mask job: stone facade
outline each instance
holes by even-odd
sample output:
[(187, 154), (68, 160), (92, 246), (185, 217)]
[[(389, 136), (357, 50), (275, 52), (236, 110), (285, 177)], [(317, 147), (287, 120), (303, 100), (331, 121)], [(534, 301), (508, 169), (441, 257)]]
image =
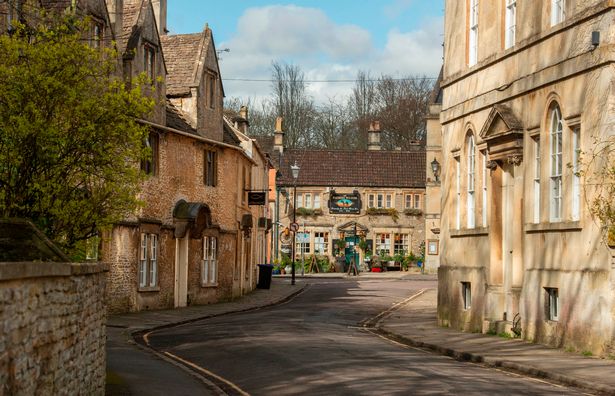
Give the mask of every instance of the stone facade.
[(38, 263), (0, 263), (0, 357), (0, 394), (13, 395), (51, 394), (58, 395), (80, 394), (103, 395), (105, 391), (105, 374), (106, 308), (105, 304), (106, 266), (99, 264)]
[[(586, 202), (591, 201), (594, 191), (589, 181), (593, 168), (582, 169), (587, 173), (576, 173), (578, 153), (592, 153), (595, 142), (605, 139), (613, 130), (613, 81), (612, 54), (615, 8), (610, 1), (573, 1), (517, 2), (512, 9), (503, 2), (479, 2), (448, 0), (446, 4), (445, 53), (442, 114), (442, 178), (441, 257), (438, 316), (440, 324), (470, 331), (515, 331), (528, 340), (601, 354), (612, 354), (615, 337), (615, 275), (609, 250), (604, 241), (602, 228), (591, 216)], [(599, 32), (600, 40), (593, 42), (592, 32)]]
[[(152, 160), (145, 169), (149, 176), (143, 184), (140, 195), (144, 207), (120, 223), (104, 236), (102, 258), (111, 263), (109, 275), (109, 312), (119, 312), (180, 307), (188, 305), (212, 303), (240, 296), (253, 290), (256, 284), (256, 264), (264, 262), (265, 229), (258, 229), (258, 220), (267, 216), (264, 207), (249, 207), (247, 197), (250, 189), (268, 190), (266, 176), (269, 165), (262, 153), (254, 148), (239, 126), (223, 116), (223, 91), (212, 33), (209, 27), (197, 34), (161, 36), (166, 21), (157, 21), (154, 15), (165, 15), (166, 1), (157, 1), (154, 8), (149, 0), (126, 0), (113, 3), (124, 10), (121, 19), (126, 41), (118, 46), (137, 52), (135, 56), (124, 56), (124, 75), (134, 77), (153, 64), (160, 73), (155, 80), (156, 88), (150, 94), (156, 97), (157, 108), (153, 115), (142, 122), (151, 127), (149, 144), (152, 150)], [(143, 64), (144, 57), (139, 55), (140, 50), (151, 51), (154, 57), (148, 65)], [(166, 93), (166, 100), (159, 100), (160, 92)]]
[[(272, 157), (279, 159), (279, 175), (277, 179), (279, 211), (276, 216), (278, 227), (274, 234), (279, 236), (292, 223), (294, 214), (299, 227), (297, 234), (301, 241), (294, 246), (297, 259), (311, 259), (312, 255), (327, 257), (333, 263), (336, 256), (345, 255), (347, 264), (352, 260), (366, 268), (364, 264), (366, 256), (420, 255), (425, 239), (424, 201), (425, 197), (425, 152), (419, 147), (413, 151), (380, 151), (379, 140), (379, 123), (373, 122), (370, 134), (370, 150), (364, 151), (284, 149), (281, 129), (276, 132), (277, 138)], [(340, 199), (355, 200), (355, 210), (347, 211), (336, 206)], [(282, 253), (289, 253), (289, 247), (282, 243), (277, 243), (279, 259)], [(301, 168), (296, 182), (292, 176), (291, 167), (295, 164)], [(382, 266), (400, 266), (399, 262), (391, 260)], [(295, 187), (297, 196), (296, 213), (293, 209)], [(364, 249), (357, 246), (362, 239), (366, 245)], [(336, 244), (340, 240), (344, 240), (344, 248)]]

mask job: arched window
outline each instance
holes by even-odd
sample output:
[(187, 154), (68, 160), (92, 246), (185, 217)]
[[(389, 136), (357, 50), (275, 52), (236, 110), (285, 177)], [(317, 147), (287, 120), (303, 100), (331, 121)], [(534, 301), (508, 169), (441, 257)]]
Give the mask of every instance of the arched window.
[(563, 128), (561, 112), (559, 106), (555, 105), (551, 108), (550, 115), (550, 124), (549, 141), (550, 151), (550, 217), (551, 221), (560, 221), (562, 216), (562, 136)]
[(470, 134), (467, 139), (466, 147), (467, 149), (467, 198), (467, 228), (475, 228), (475, 181), (476, 177), (475, 172), (475, 165), (476, 149), (474, 140), (474, 136)]

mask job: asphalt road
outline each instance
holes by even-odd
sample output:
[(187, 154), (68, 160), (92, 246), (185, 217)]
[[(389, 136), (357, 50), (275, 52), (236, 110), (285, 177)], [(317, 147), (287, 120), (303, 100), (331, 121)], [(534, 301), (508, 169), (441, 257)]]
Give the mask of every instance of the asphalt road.
[(148, 337), (151, 347), (176, 356), (200, 370), (222, 378), (218, 382), (230, 393), (260, 395), (289, 395), (298, 394), (321, 395), (410, 395), (441, 394), (464, 395), (481, 394), (548, 395), (583, 394), (579, 391), (466, 362), (461, 362), (389, 341), (360, 328), (359, 323), (387, 309), (394, 303), (414, 294), (423, 288), (436, 286), (434, 281), (400, 280), (375, 280), (357, 281), (341, 279), (337, 280), (310, 280), (311, 285), (305, 292), (283, 305), (251, 312), (220, 317), (151, 333)]

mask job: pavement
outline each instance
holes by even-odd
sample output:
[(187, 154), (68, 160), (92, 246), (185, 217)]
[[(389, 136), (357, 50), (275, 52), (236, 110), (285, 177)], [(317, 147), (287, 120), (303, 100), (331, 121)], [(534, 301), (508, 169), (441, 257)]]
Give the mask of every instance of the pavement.
[[(382, 335), (399, 342), (463, 360), (505, 369), (602, 394), (615, 395), (615, 360), (594, 358), (519, 340), (474, 333), (465, 333), (437, 326), (436, 318), (437, 294), (436, 289), (424, 289), (420, 294), (402, 304), (396, 304), (389, 310), (362, 325)], [(309, 283), (309, 281), (290, 286), (289, 275), (274, 276), (270, 290), (258, 289), (238, 300), (216, 304), (158, 311), (149, 311), (109, 316), (107, 349), (108, 361), (107, 394), (112, 395), (203, 394), (203, 385), (211, 385), (207, 379), (164, 356), (136, 343), (133, 336), (149, 331), (222, 315), (252, 310), (281, 303), (301, 292)], [(306, 274), (297, 278), (347, 278), (359, 280), (380, 279), (435, 279), (434, 275), (419, 275), (407, 272), (388, 272), (378, 274), (362, 273), (357, 277), (344, 274)], [(210, 394), (220, 394), (219, 388), (212, 386)]]

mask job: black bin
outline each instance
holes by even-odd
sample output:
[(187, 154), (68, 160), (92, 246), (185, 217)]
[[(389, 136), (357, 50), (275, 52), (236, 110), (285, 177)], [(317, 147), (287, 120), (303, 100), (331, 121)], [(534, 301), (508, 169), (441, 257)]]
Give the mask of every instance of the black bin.
[(258, 264), (259, 270), (259, 275), (258, 279), (257, 288), (262, 289), (270, 289), (271, 282), (272, 276), (273, 265), (269, 264)]

